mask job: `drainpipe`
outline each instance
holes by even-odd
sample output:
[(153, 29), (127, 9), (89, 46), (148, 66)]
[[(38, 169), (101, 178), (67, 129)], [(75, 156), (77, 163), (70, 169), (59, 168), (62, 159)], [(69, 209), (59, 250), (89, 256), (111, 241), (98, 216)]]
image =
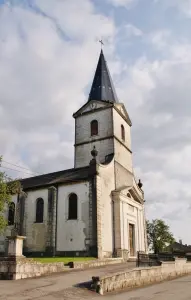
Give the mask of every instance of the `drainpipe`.
[(115, 212), (114, 201), (112, 198), (112, 209), (113, 217), (112, 215), (113, 219), (113, 255), (114, 257), (116, 255), (115, 251), (116, 251), (115, 247), (116, 249), (115, 238)]
[(136, 252), (141, 250), (140, 247), (140, 225), (139, 214), (140, 216), (139, 211), (137, 207), (137, 229), (138, 233), (137, 231), (138, 239), (138, 244), (137, 242), (138, 246), (138, 251), (136, 248)]
[(124, 244), (125, 244), (124, 237), (124, 204), (122, 200), (122, 208), (123, 220), (123, 251), (125, 249), (125, 245)]
[(55, 204), (56, 213), (55, 228), (55, 244), (53, 248), (53, 257), (57, 256), (56, 255), (57, 241), (57, 218), (58, 204), (58, 186), (55, 187), (56, 193), (56, 206)]

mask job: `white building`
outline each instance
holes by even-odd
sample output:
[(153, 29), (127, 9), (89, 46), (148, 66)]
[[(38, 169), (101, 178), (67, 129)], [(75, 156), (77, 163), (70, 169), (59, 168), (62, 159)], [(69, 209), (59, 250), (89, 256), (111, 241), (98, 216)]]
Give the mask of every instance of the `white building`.
[[(24, 247), (24, 252), (33, 255), (85, 255), (103, 257), (122, 256), (126, 258), (134, 258), (137, 251), (147, 251), (147, 246), (144, 207), (144, 195), (141, 182), (137, 184), (133, 172), (131, 142), (131, 121), (123, 103), (119, 103), (112, 82), (106, 63), (103, 52), (101, 51), (88, 101), (73, 115), (75, 122), (75, 163), (73, 169), (61, 171), (25, 179), (21, 181), (25, 194), (13, 196), (12, 200), (15, 204), (15, 212), (10, 210), (7, 212), (9, 223), (5, 235), (9, 234), (10, 230), (15, 226), (19, 234), (27, 237)], [(0, 252), (4, 251), (4, 237), (1, 237)]]

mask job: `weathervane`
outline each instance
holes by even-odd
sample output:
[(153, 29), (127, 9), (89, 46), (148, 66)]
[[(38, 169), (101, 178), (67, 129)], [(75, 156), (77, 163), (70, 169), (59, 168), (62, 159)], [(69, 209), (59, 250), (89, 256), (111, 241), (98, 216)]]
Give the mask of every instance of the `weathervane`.
[(101, 50), (102, 48), (102, 47), (104, 44), (102, 40), (103, 39), (99, 40), (99, 41), (101, 45)]

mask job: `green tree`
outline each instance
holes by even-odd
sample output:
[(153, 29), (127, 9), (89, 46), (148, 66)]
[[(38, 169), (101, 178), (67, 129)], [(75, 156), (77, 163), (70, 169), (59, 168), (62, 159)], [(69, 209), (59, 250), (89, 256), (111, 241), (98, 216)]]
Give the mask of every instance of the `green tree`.
[(155, 219), (155, 220), (150, 221), (152, 222), (147, 221), (147, 234), (148, 244), (151, 250), (154, 251), (155, 254), (166, 251), (168, 247), (173, 243), (176, 241), (175, 240), (172, 233), (171, 234), (169, 226), (163, 222), (165, 221), (159, 219)]
[[(16, 193), (19, 193), (21, 189), (20, 182), (17, 180), (10, 180), (12, 179), (5, 174), (5, 173), (0, 171), (0, 232), (1, 232), (5, 229), (7, 225), (7, 221), (4, 216), (4, 212), (6, 207), (6, 203), (9, 206), (11, 202), (11, 196)], [(2, 158), (1, 156), (0, 159), (0, 165), (1, 167)]]

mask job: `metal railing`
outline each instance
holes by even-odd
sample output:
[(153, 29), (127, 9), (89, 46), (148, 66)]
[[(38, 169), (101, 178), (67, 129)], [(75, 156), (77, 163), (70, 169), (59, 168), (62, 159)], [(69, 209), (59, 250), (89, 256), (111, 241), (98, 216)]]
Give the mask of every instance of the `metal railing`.
[(139, 251), (137, 253), (137, 259), (136, 263), (137, 267), (148, 267), (157, 266), (161, 265), (161, 262), (164, 261), (174, 261), (175, 259), (174, 255), (171, 253), (167, 253), (151, 254), (147, 254), (143, 252)]

